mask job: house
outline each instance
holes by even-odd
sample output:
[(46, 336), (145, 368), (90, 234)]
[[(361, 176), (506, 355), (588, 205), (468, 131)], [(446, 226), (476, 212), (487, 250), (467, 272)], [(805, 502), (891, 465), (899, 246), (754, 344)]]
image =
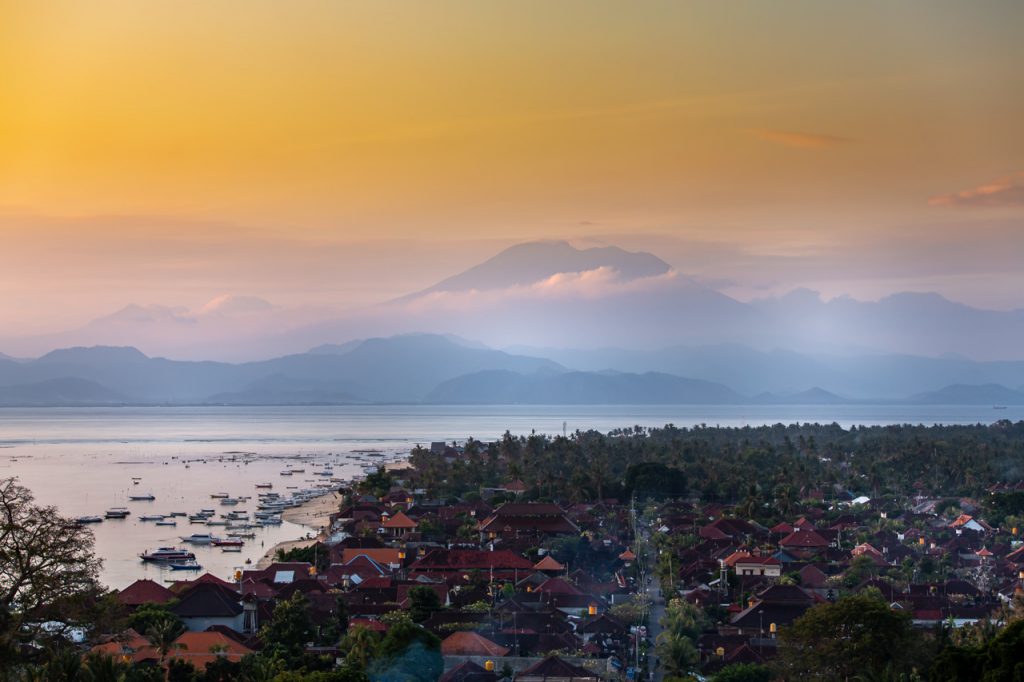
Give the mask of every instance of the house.
[(180, 595), (179, 602), (169, 608), (181, 619), (189, 631), (201, 632), (215, 625), (223, 625), (239, 632), (243, 631), (243, 609), (240, 593), (211, 582), (202, 582), (195, 585)]
[(233, 662), (239, 662), (245, 656), (256, 652), (233, 639), (220, 632), (213, 631), (197, 632), (184, 632), (175, 642), (174, 646), (167, 656), (168, 660), (175, 659), (189, 662), (199, 671), (204, 670), (207, 664), (219, 658), (224, 658)]
[(446, 672), (439, 678), (439, 682), (497, 682), (499, 677), (494, 671), (488, 671), (483, 667), (472, 661), (465, 661)]
[(165, 587), (151, 580), (140, 578), (116, 594), (117, 601), (132, 611), (139, 606), (150, 603), (157, 604), (164, 604), (175, 598), (175, 594)]
[(520, 503), (508, 502), (495, 509), (491, 515), (477, 524), (481, 542), (498, 539), (539, 538), (578, 533), (580, 529), (577, 525), (567, 518), (563, 510), (558, 505), (549, 503)]
[(380, 526), (386, 535), (395, 538), (401, 538), (416, 530), (418, 524), (401, 511), (397, 511), (394, 515), (390, 516), (384, 515)]
[(475, 632), (467, 631), (457, 631), (450, 635), (441, 642), (441, 651), (444, 656), (468, 656), (501, 657), (508, 655), (510, 650)]
[(571, 664), (556, 656), (550, 656), (520, 672), (515, 676), (516, 682), (600, 682), (600, 676), (585, 668)]
[(725, 560), (725, 564), (733, 569), (737, 576), (761, 576), (771, 578), (777, 578), (781, 576), (782, 565), (779, 560), (771, 556), (752, 555), (746, 552), (736, 552)]

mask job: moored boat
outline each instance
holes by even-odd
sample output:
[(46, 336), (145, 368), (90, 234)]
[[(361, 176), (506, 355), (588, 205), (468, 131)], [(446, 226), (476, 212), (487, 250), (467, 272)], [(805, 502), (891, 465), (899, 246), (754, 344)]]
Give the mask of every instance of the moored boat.
[(191, 560), (195, 560), (195, 555), (186, 549), (173, 547), (162, 547), (145, 552), (139, 555), (143, 562), (163, 563), (170, 562), (183, 562)]
[(109, 519), (123, 519), (130, 515), (130, 511), (128, 509), (121, 507), (113, 508), (107, 510), (104, 515), (104, 518)]
[(104, 520), (101, 516), (91, 515), (89, 516), (81, 516), (76, 518), (75, 521), (76, 523), (81, 524), (100, 523)]
[(152, 501), (156, 499), (152, 493), (146, 493), (139, 495), (129, 495), (128, 498), (131, 501)]

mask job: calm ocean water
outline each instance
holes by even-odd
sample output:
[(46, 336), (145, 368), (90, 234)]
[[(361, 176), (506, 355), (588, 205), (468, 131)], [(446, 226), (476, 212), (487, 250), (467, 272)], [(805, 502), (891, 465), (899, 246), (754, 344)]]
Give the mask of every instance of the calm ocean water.
[[(441, 440), (496, 439), (508, 430), (516, 434), (545, 433), (592, 429), (603, 431), (626, 426), (707, 425), (735, 426), (801, 422), (836, 422), (841, 425), (990, 423), (999, 419), (1024, 420), (1024, 407), (1014, 405), (1004, 410), (972, 406), (855, 406), (408, 406), (113, 408), (0, 408), (0, 477), (16, 476), (34, 492), (39, 503), (54, 505), (67, 516), (98, 515), (113, 506), (128, 506), (133, 512), (127, 520), (95, 524), (97, 554), (104, 558), (103, 581), (118, 589), (141, 577), (163, 580), (186, 576), (141, 563), (137, 554), (151, 547), (180, 543), (179, 536), (207, 530), (222, 534), (223, 528), (206, 528), (179, 518), (177, 527), (160, 527), (137, 520), (140, 515), (182, 511), (192, 513), (204, 507), (226, 512), (210, 494), (220, 492), (254, 498), (236, 509), (255, 510), (256, 483), (272, 482), (275, 492), (288, 493), (287, 486), (308, 487), (323, 479), (311, 473), (324, 464), (332, 465), (336, 477), (357, 475), (379, 458), (364, 451), (375, 450), (386, 456), (404, 455), (415, 445)], [(273, 543), (302, 536), (308, 529), (287, 523), (258, 531), (238, 555), (201, 547), (194, 550), (205, 569), (227, 579), (247, 558), (255, 562)], [(301, 457), (307, 472), (284, 478), (278, 473)], [(155, 502), (130, 502), (128, 495), (151, 491)], [(230, 453), (255, 453), (244, 463)]]

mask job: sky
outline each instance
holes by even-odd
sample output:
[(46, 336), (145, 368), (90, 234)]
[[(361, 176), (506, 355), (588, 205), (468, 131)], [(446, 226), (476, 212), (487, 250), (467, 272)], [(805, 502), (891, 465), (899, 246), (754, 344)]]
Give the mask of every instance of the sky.
[(43, 3), (0, 3), (0, 327), (4, 336), (71, 329), (131, 304), (207, 312), (223, 301), (257, 297), (312, 317), (401, 296), (477, 263), (512, 244), (537, 239), (567, 239), (653, 252), (680, 271), (743, 301), (801, 287), (870, 301), (897, 291), (937, 291), (954, 300), (1000, 311), (1024, 307), (1024, 88), (1022, 84), (1024, 5), (1016, 2), (530, 2), (342, 2), (55, 0)]

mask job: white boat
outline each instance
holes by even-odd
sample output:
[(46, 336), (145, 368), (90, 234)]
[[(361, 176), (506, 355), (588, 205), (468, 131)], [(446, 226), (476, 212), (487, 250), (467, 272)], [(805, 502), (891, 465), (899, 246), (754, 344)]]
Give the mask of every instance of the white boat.
[(181, 541), (194, 544), (211, 544), (214, 538), (215, 537), (207, 533), (197, 533), (189, 536), (181, 536)]
[(144, 562), (161, 562), (182, 561), (195, 560), (195, 555), (187, 549), (171, 547), (162, 547), (145, 552), (139, 555)]
[(222, 553), (241, 553), (242, 548), (237, 546), (224, 546), (220, 548)]

